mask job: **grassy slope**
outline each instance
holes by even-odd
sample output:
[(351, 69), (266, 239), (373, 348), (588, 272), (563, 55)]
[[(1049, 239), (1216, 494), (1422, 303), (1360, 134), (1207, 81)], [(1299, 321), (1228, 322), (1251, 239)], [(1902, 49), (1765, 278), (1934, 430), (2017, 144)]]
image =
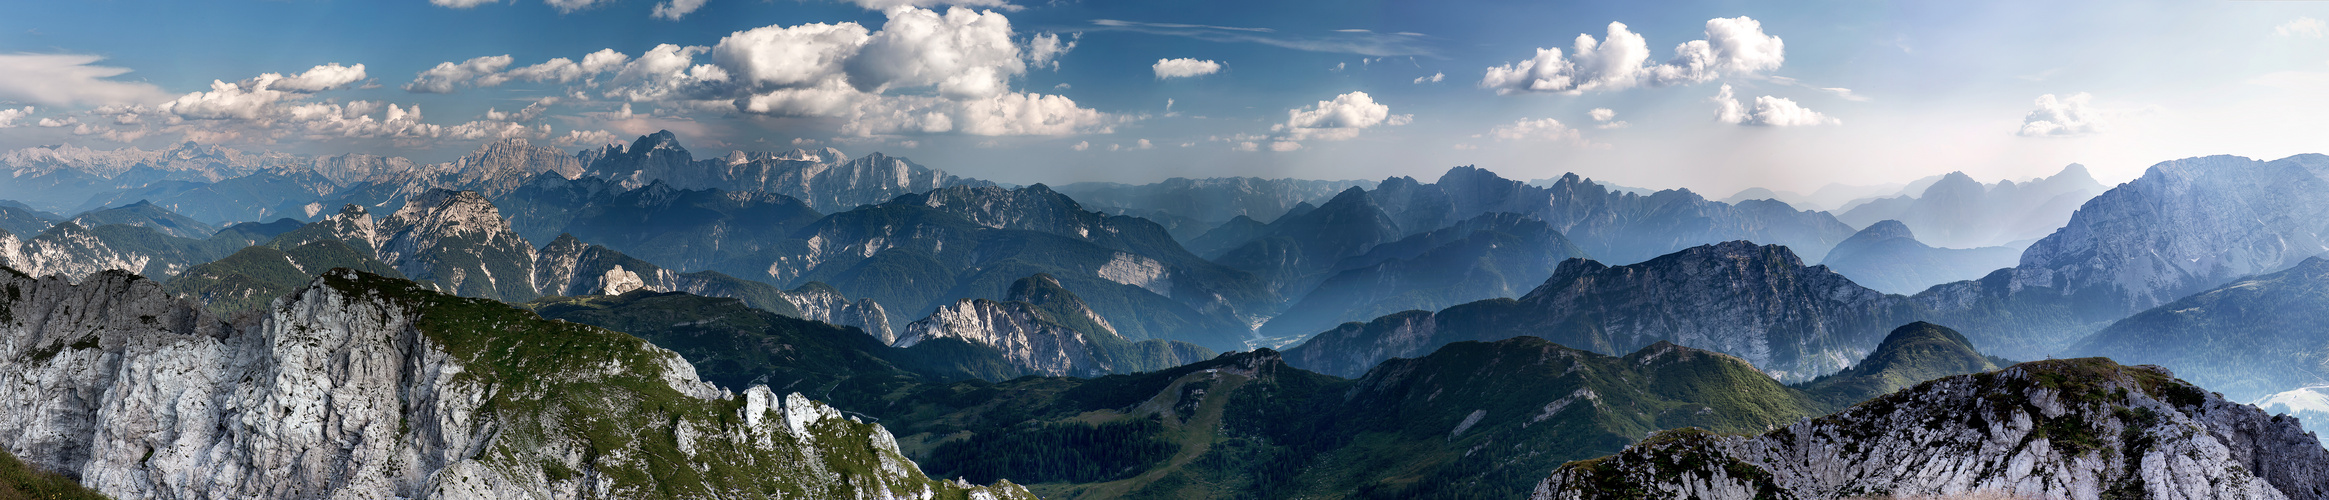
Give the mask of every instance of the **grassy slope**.
[(23, 462), (12, 454), (0, 450), (0, 500), (102, 500), (110, 497), (79, 485), (71, 479), (57, 473), (40, 470)]

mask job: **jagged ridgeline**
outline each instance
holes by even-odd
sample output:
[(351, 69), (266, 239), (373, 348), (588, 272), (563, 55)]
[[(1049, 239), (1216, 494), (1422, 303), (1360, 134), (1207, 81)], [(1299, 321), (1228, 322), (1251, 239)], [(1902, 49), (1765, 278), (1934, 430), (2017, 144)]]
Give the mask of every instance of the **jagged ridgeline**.
[(1999, 371), (1939, 379), (1821, 418), (1804, 421), (1759, 435), (1724, 435), (1695, 430), (1661, 433), (1614, 456), (1566, 464), (1536, 488), (1533, 499), (1643, 498), (1792, 499), (1905, 496), (1918, 498), (1984, 495), (2019, 498), (2121, 498), (2318, 499), (2329, 495), (2329, 452), (2293, 418), (2269, 415), (2252, 406), (2233, 403), (2154, 367), (2126, 367), (2100, 357), (2030, 362)]
[(1160, 371), (1093, 378), (1043, 377), (957, 381), (970, 359), (1008, 366), (1005, 356), (959, 341), (952, 350), (927, 350), (956, 338), (944, 337), (903, 349), (884, 347), (851, 332), (746, 310), (734, 300), (638, 292), (617, 297), (570, 299), (537, 308), (546, 316), (630, 331), (689, 356), (706, 379), (726, 384), (767, 383), (797, 390), (878, 420), (899, 434), (902, 451), (936, 475), (985, 482), (1007, 479), (1051, 498), (1508, 498), (1524, 495), (1561, 463), (1612, 453), (1655, 430), (1694, 426), (1730, 432), (1759, 432), (1921, 381), (1914, 374), (1951, 375), (1992, 368), (1963, 337), (1938, 326), (1917, 323), (1898, 329), (1856, 369), (1801, 387), (1785, 386), (1736, 357), (1661, 342), (1625, 356), (1606, 356), (1526, 336), (1497, 342), (1457, 342), (1415, 359), (1393, 359), (1352, 380), (1292, 368), (1273, 350), (1246, 351)]
[(188, 300), (170, 298), (155, 282), (117, 271), (88, 276), (76, 285), (58, 277), (35, 279), (10, 270), (0, 277), (0, 421), (7, 451), (42, 469), (57, 471), (110, 496), (131, 498), (302, 498), (356, 496), (455, 498), (695, 498), (722, 497), (852, 498), (1032, 498), (1007, 481), (990, 487), (932, 479), (899, 453), (888, 431), (796, 394), (780, 395), (761, 385), (735, 393), (704, 382), (681, 356), (626, 334), (550, 320), (498, 302), (440, 294), (412, 282), (348, 270), (331, 270), (265, 309), (228, 324)]

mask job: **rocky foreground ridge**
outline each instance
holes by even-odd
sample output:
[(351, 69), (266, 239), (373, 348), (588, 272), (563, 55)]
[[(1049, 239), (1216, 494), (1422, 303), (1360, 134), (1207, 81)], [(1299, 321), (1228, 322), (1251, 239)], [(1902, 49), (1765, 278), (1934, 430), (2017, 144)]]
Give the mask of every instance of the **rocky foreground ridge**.
[(331, 271), (258, 313), (222, 322), (191, 301), (171, 298), (154, 281), (112, 270), (73, 283), (0, 270), (0, 428), (13, 429), (0, 444), (34, 466), (63, 473), (118, 498), (704, 498), (727, 497), (846, 498), (1033, 498), (1009, 482), (987, 487), (930, 479), (898, 452), (890, 433), (796, 394), (784, 396), (757, 385), (739, 395), (698, 380), (694, 367), (675, 354), (628, 335), (539, 317), (500, 303), (442, 295), (405, 281), (345, 270)]
[(2054, 499), (2142, 498), (2161, 499), (2316, 499), (2329, 497), (2329, 452), (2292, 417), (2272, 416), (2252, 406), (2233, 403), (2152, 366), (2123, 367), (2100, 357), (2025, 363), (1998, 371), (1934, 380), (1823, 418), (1811, 419), (1757, 436), (1721, 436), (1688, 429), (1658, 434), (1613, 456), (1566, 464), (1538, 486), (1533, 499), (1640, 498), (1757, 499), (1817, 499), (1861, 497), (1990, 495)]

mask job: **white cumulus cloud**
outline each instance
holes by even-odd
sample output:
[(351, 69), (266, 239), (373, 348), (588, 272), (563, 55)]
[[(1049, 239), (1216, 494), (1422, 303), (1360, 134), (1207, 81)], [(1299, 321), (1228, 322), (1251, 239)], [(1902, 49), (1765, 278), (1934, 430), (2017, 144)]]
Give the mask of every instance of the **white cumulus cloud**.
[(1057, 34), (1047, 32), (1035, 36), (1029, 39), (1028, 43), (1027, 60), (1030, 65), (1037, 68), (1046, 68), (1057, 70), (1059, 66), (1058, 59), (1074, 48), (1080, 39), (1080, 33), (1063, 42)]
[(950, 133), (973, 135), (1060, 135), (1109, 132), (1126, 118), (1082, 107), (1065, 96), (1013, 91), (1012, 80), (1025, 74), (1029, 66), (1057, 68), (1059, 56), (1073, 49), (1076, 40), (1049, 32), (1017, 40), (1005, 14), (956, 7), (941, 12), (900, 4), (886, 7), (887, 21), (876, 30), (854, 22), (773, 25), (730, 33), (711, 46), (658, 45), (634, 57), (608, 49), (587, 55), (579, 63), (563, 58), (512, 69), (507, 56), (490, 56), (444, 63), (420, 74), (406, 89), (416, 92), (449, 92), (462, 86), (489, 87), (515, 80), (568, 84), (564, 95), (578, 99), (604, 98), (632, 103), (659, 104), (666, 110), (744, 113), (835, 120), (842, 134), (859, 136)]
[(452, 93), (459, 85), (474, 85), (484, 87), (496, 86), (507, 79), (499, 73), (514, 62), (513, 57), (506, 55), (477, 57), (459, 63), (445, 62), (417, 74), (415, 80), (403, 86), (404, 90), (417, 93)]
[(36, 107), (27, 106), (20, 109), (0, 109), (0, 128), (8, 128), (20, 125), (18, 122), (23, 120), (36, 111)]
[(457, 9), (465, 9), (474, 7), (488, 3), (492, 3), (498, 0), (430, 0), (430, 4)]
[(2301, 17), (2280, 25), (2275, 28), (2276, 35), (2283, 37), (2293, 37), (2322, 38), (2329, 30), (2329, 24), (2317, 19), (2309, 17)]
[(671, 20), (678, 20), (702, 7), (706, 0), (669, 0), (656, 4), (652, 11), (652, 17)]
[(950, 9), (943, 15), (931, 10), (900, 7), (887, 11), (888, 20), (881, 31), (874, 33), (844, 66), (851, 84), (862, 91), (878, 93), (891, 88), (932, 86), (941, 95), (958, 98), (976, 98), (993, 96), (1007, 92), (1007, 79), (1026, 71), (1019, 49), (1013, 40), (1010, 21), (1001, 13), (958, 8)]
[(1270, 130), (1284, 134), (1290, 140), (1296, 141), (1314, 139), (1334, 141), (1354, 138), (1361, 130), (1381, 125), (1397, 126), (1409, 123), (1414, 115), (1392, 115), (1388, 105), (1375, 102), (1366, 92), (1353, 91), (1308, 107), (1288, 110), (1289, 119), (1284, 123), (1275, 125)]
[(367, 78), (364, 64), (345, 66), (335, 63), (328, 63), (311, 68), (305, 72), (287, 77), (272, 73), (263, 73), (258, 80), (273, 80), (266, 86), (276, 89), (310, 93), (343, 88)]
[(1567, 54), (1558, 48), (1539, 48), (1532, 59), (1487, 69), (1479, 85), (1504, 94), (1519, 92), (1562, 92), (1574, 94), (1592, 91), (1611, 91), (1643, 86), (1659, 86), (1706, 82), (1727, 75), (1752, 75), (1777, 69), (1784, 61), (1784, 44), (1780, 38), (1763, 33), (1759, 22), (1747, 17), (1709, 19), (1704, 31), (1707, 38), (1676, 45), (1674, 58), (1659, 64), (1648, 63), (1651, 52), (1645, 39), (1617, 21), (1609, 25), (1604, 39), (1597, 40), (1589, 34), (1580, 34)]
[(1499, 125), (1490, 129), (1487, 135), (1501, 141), (1558, 142), (1581, 146), (1593, 146), (1593, 143), (1585, 139), (1579, 131), (1552, 118), (1532, 119), (1523, 118), (1513, 123)]
[(2042, 95), (2035, 100), (2036, 109), (2027, 114), (2021, 127), (2017, 133), (2022, 136), (2039, 137), (2079, 136), (2101, 132), (2105, 121), (2102, 111), (2091, 106), (2092, 96), (2083, 92), (2059, 99), (2053, 94)]
[(943, 6), (978, 7), (996, 8), (1008, 11), (1021, 8), (1002, 0), (843, 0), (847, 3), (851, 3), (866, 9), (880, 11), (887, 11), (900, 7), (909, 7), (926, 8)]
[(1716, 120), (1723, 123), (1739, 125), (1783, 127), (1839, 124), (1840, 120), (1822, 114), (1803, 107), (1791, 100), (1767, 95), (1755, 98), (1753, 106), (1746, 106), (1737, 100), (1731, 86), (1726, 84), (1722, 86), (1719, 93), (1709, 100), (1717, 104)]
[(1444, 72), (1440, 72), (1429, 76), (1415, 78), (1412, 83), (1419, 84), (1428, 82), (1433, 83), (1437, 83), (1443, 81), (1445, 77)]
[(544, 3), (552, 7), (562, 13), (570, 13), (604, 3), (611, 3), (611, 0), (544, 0)]
[(1596, 108), (1589, 111), (1589, 115), (1595, 122), (1599, 122), (1596, 128), (1607, 129), (1613, 129), (1626, 127), (1630, 124), (1624, 121), (1615, 120), (1616, 112), (1608, 108)]
[(1177, 58), (1173, 59), (1160, 59), (1151, 67), (1157, 79), (1182, 78), (1206, 75), (1216, 73), (1221, 69), (1221, 65), (1215, 61), (1209, 60), (1199, 60), (1191, 58)]

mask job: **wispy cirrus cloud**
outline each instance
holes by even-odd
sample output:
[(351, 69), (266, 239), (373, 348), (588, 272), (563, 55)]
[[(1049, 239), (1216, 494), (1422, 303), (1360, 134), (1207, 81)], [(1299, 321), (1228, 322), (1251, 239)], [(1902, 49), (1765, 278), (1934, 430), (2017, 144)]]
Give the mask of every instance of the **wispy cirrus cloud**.
[(113, 78), (130, 72), (131, 69), (96, 65), (104, 56), (72, 54), (17, 54), (0, 54), (0, 101), (15, 101), (56, 106), (83, 105), (145, 104), (168, 99), (170, 95), (154, 85), (142, 82), (121, 81)]
[(1437, 54), (1426, 42), (1426, 37), (1416, 33), (1380, 33), (1364, 30), (1336, 30), (1319, 35), (1288, 34), (1270, 28), (1168, 23), (1156, 23), (1110, 19), (1094, 19), (1095, 31), (1121, 31), (1188, 38), (1221, 43), (1253, 43), (1304, 51), (1328, 53), (1341, 53), (1380, 57), (1389, 56), (1429, 56)]

